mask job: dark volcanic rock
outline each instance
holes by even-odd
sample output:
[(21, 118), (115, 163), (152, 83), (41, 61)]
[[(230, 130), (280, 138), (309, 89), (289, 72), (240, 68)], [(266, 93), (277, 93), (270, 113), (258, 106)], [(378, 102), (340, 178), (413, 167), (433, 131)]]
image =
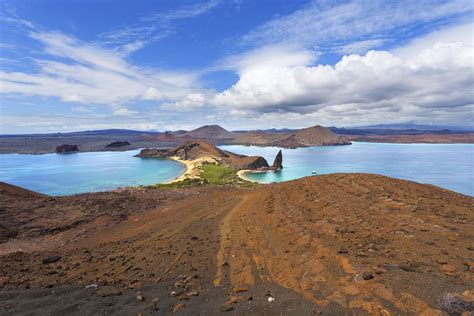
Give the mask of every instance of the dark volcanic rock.
[(102, 297), (115, 296), (122, 295), (122, 290), (118, 288), (111, 286), (102, 286), (104, 287), (99, 287), (99, 288), (96, 292), (96, 294)]
[(276, 156), (272, 166), (273, 171), (274, 170), (279, 170), (283, 169), (282, 161), (283, 161), (282, 155), (282, 151), (280, 150)]
[(78, 145), (74, 145), (65, 144), (58, 146), (57, 145), (55, 152), (58, 153), (67, 153), (78, 152), (79, 150), (77, 146)]
[(115, 141), (117, 142), (113, 142), (107, 145), (106, 144), (106, 148), (115, 148), (128, 146), (131, 144), (127, 141)]
[(3, 225), (0, 224), (0, 243), (2, 243), (8, 241), (8, 239), (13, 238), (15, 238), (17, 235), (18, 237), (18, 231), (11, 227), (7, 227)]
[(237, 162), (233, 164), (233, 165), (238, 167), (242, 169), (252, 169), (250, 170), (256, 169), (267, 168), (269, 167), (267, 162), (263, 157), (257, 156), (250, 156), (252, 157), (244, 158), (243, 161), (250, 161), (248, 162), (244, 162), (244, 164), (240, 164)]
[(374, 278), (373, 273), (369, 271), (363, 271), (361, 274), (361, 278), (364, 280), (369, 280)]
[(42, 260), (42, 263), (45, 264), (54, 263), (60, 260), (61, 258), (60, 256), (54, 255), (55, 256), (51, 256), (46, 258)]
[(142, 150), (141, 149), (140, 153), (135, 156), (135, 157), (146, 158), (161, 158), (170, 157), (167, 155), (168, 151), (167, 149), (161, 149), (147, 148)]

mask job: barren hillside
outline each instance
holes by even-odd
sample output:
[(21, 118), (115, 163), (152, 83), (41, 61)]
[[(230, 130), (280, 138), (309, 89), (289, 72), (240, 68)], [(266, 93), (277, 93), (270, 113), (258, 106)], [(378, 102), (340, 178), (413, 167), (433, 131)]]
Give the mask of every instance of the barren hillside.
[[(10, 314), (35, 306), (42, 313), (86, 313), (149, 314), (158, 310), (162, 313), (211, 314), (226, 311), (238, 314), (261, 313), (298, 314), (413, 314), (436, 315), (455, 307), (472, 308), (474, 263), (472, 259), (474, 228), (473, 198), (432, 186), (367, 174), (334, 174), (263, 186), (253, 190), (208, 186), (184, 189), (127, 189), (122, 191), (60, 198), (38, 197), (26, 199), (7, 200), (12, 191), (1, 190), (3, 214), (22, 218), (21, 225), (35, 227), (41, 222), (41, 233), (29, 233), (10, 237), (0, 245), (0, 312)], [(84, 218), (74, 225), (63, 225), (61, 230), (50, 229), (70, 216)], [(127, 209), (121, 217), (113, 217), (119, 208)], [(7, 222), (7, 229), (19, 226), (16, 221)]]

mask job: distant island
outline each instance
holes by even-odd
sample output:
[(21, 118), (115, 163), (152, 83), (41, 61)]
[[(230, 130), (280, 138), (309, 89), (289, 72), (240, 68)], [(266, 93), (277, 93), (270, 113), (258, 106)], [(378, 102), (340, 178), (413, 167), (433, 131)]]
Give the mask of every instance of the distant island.
[(404, 129), (405, 125), (380, 125), (357, 128), (324, 127), (319, 125), (300, 129), (281, 129), (229, 131), (218, 125), (207, 125), (188, 131), (183, 130), (158, 132), (154, 131), (142, 131), (118, 129), (98, 130), (64, 133), (9, 135), (0, 135), (0, 153), (42, 154), (55, 152), (56, 148), (66, 144), (77, 147), (77, 151), (81, 152), (102, 151), (121, 151), (142, 148), (171, 148), (187, 141), (202, 140), (215, 145), (271, 146), (283, 148), (297, 148), (315, 146), (327, 146), (350, 145), (352, 141), (365, 142), (411, 143), (474, 143), (474, 132), (469, 130), (453, 130), (435, 127), (431, 130), (424, 126), (409, 125)]
[(248, 131), (230, 132), (223, 128), (217, 125), (207, 125), (188, 132), (167, 132), (157, 136), (143, 135), (141, 139), (153, 140), (160, 142), (164, 141), (171, 142), (169, 141), (178, 142), (184, 140), (201, 139), (220, 144), (251, 145), (256, 146), (270, 146), (286, 148), (293, 148), (328, 145), (328, 146), (337, 145), (350, 145), (351, 143), (343, 137), (337, 135), (328, 129), (319, 125), (307, 128), (285, 132), (274, 133), (269, 131)]
[(231, 132), (217, 125), (206, 125), (190, 131), (147, 132), (128, 130), (111, 130), (89, 131), (69, 133), (41, 134), (15, 135), (0, 135), (0, 153), (17, 153), (40, 154), (54, 152), (56, 147), (66, 144), (77, 146), (79, 152), (102, 151), (120, 151), (141, 148), (153, 148), (162, 147), (169, 148), (186, 141), (201, 140), (217, 145), (239, 145), (272, 146), (286, 148), (294, 148), (316, 146), (350, 145), (352, 143), (343, 136), (339, 136), (327, 128), (318, 125), (312, 127), (275, 133), (270, 131), (247, 131)]

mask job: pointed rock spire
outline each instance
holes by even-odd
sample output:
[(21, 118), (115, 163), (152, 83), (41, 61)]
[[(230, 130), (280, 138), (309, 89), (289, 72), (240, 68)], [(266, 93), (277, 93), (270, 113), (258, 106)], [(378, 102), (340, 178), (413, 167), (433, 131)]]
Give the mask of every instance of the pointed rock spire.
[(282, 155), (282, 151), (280, 150), (276, 156), (272, 166), (271, 169), (275, 170), (279, 170), (283, 169), (282, 161), (283, 161)]

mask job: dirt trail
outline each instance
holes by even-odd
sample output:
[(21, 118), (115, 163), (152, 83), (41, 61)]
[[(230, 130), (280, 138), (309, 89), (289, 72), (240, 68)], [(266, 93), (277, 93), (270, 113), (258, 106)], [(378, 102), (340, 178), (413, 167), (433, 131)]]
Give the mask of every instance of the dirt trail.
[[(20, 312), (22, 307), (14, 302), (28, 302), (29, 293), (45, 286), (56, 288), (69, 286), (79, 298), (78, 308), (103, 313), (115, 311), (110, 305), (111, 297), (99, 294), (109, 288), (122, 291), (112, 304), (143, 313), (152, 312), (151, 296), (156, 297), (161, 312), (196, 313), (215, 313), (223, 311), (240, 314), (306, 314), (310, 313), (394, 315), (401, 314), (441, 315), (443, 298), (450, 293), (467, 304), (474, 304), (474, 225), (473, 198), (431, 186), (374, 175), (360, 174), (337, 174), (300, 179), (284, 183), (263, 186), (253, 190), (230, 187), (207, 187), (120, 193), (129, 195), (127, 216), (117, 222), (103, 216), (113, 213), (117, 202), (113, 192), (103, 196), (86, 195), (58, 201), (50, 206), (55, 209), (86, 198), (92, 206), (96, 198), (104, 211), (98, 216), (87, 212), (87, 208), (80, 208), (84, 222), (63, 232), (27, 235), (10, 239), (1, 245), (39, 241), (46, 245), (60, 233), (64, 247), (36, 251), (14, 252), (0, 257), (0, 297), (7, 297), (14, 292), (16, 296), (0, 304), (0, 312)], [(24, 201), (23, 209), (32, 210), (36, 221), (42, 214), (34, 209), (43, 197)], [(90, 294), (81, 294), (85, 285), (97, 284), (92, 305)], [(44, 303), (43, 312), (64, 311), (54, 304), (50, 306)], [(150, 299), (145, 303), (132, 297), (138, 290)], [(45, 264), (41, 261), (51, 256), (60, 256), (57, 261)], [(46, 211), (52, 223), (57, 226), (53, 212)], [(70, 300), (74, 295), (65, 293), (64, 300)], [(23, 219), (28, 218), (25, 212), (19, 212)], [(78, 236), (71, 233), (81, 231)]]

